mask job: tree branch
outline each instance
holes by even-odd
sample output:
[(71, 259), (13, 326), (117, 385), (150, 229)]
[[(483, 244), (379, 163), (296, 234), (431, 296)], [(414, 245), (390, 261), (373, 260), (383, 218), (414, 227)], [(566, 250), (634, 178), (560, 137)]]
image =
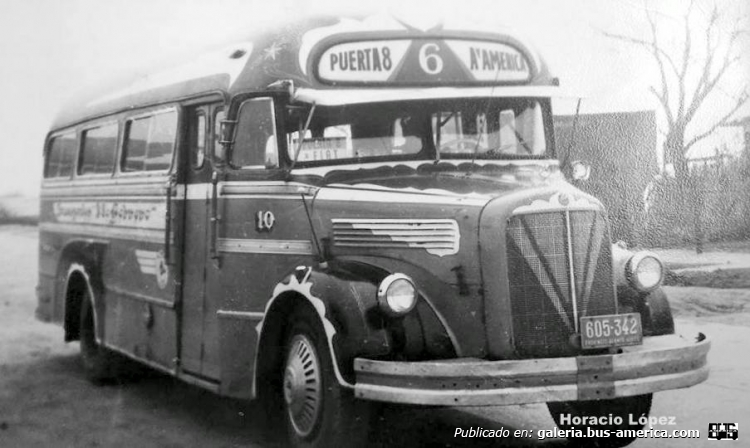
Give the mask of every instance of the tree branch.
[(678, 73), (678, 69), (672, 57), (666, 52), (662, 48), (656, 47), (654, 43), (641, 39), (615, 33), (605, 32), (602, 34), (607, 37), (646, 47), (652, 52), (656, 52), (667, 61), (675, 74), (676, 76)]
[[(674, 121), (668, 100), (668, 94), (662, 94), (656, 91), (656, 90), (653, 86), (649, 86), (649, 91), (657, 98), (666, 114), (670, 128), (674, 125)], [(666, 86), (665, 88), (664, 92), (666, 92)]]
[(706, 46), (707, 50), (706, 62), (703, 65), (703, 70), (695, 90), (695, 93), (685, 113), (685, 121), (690, 122), (694, 117), (706, 98), (715, 88), (730, 67), (740, 60), (740, 56), (730, 57), (735, 51), (735, 47), (737, 40), (744, 32), (740, 26), (739, 20), (735, 21), (735, 27), (731, 33), (728, 42), (723, 64), (719, 68), (717, 73), (711, 78), (711, 73), (713, 64), (716, 53), (720, 44), (720, 39), (716, 38), (716, 43), (713, 47), (710, 44), (712, 34), (719, 27), (718, 22), (719, 14), (716, 5), (709, 20), (707, 33), (708, 33)]
[(738, 110), (746, 103), (747, 103), (750, 96), (747, 91), (744, 91), (742, 95), (737, 100), (731, 110), (706, 131), (692, 138), (683, 148), (685, 155), (693, 145), (699, 141), (707, 137), (720, 127), (730, 123), (732, 117), (735, 113)]
[(668, 64), (674, 73), (680, 80), (680, 84), (683, 84), (684, 73), (681, 77), (676, 64), (670, 54), (665, 51), (659, 46), (656, 22), (650, 10), (646, 8), (646, 15), (650, 26), (651, 34), (651, 41), (646, 40), (614, 33), (604, 32), (607, 37), (623, 41), (643, 47), (649, 50), (657, 64), (661, 80), (661, 92), (658, 92), (652, 85), (649, 89), (652, 94), (658, 99), (665, 113), (670, 127), (674, 126), (675, 122), (675, 118), (671, 108), (669, 87), (664, 60)]
[(706, 60), (703, 66), (700, 78), (696, 86), (693, 98), (688, 109), (692, 109), (696, 99), (702, 95), (703, 89), (707, 87), (708, 79), (712, 70), (713, 60), (716, 49), (717, 51), (720, 39), (716, 38), (717, 46), (712, 50), (711, 39), (718, 16), (718, 11), (716, 5), (714, 5), (709, 21), (707, 29), (706, 46)]
[[(709, 14), (701, 14), (700, 19), (705, 28), (699, 31), (698, 27), (691, 27), (691, 21), (695, 16), (695, 9), (700, 7), (695, 0), (691, 0), (683, 15), (679, 17), (677, 25), (683, 27), (684, 38), (676, 52), (668, 52), (670, 48), (659, 40), (659, 26), (652, 10), (644, 8), (652, 36), (636, 37), (604, 32), (605, 36), (639, 46), (648, 52), (657, 63), (661, 85), (653, 85), (648, 89), (656, 98), (667, 119), (668, 124), (663, 134), (670, 138), (674, 137), (672, 144), (677, 155), (684, 155), (698, 142), (709, 136), (720, 127), (728, 124), (737, 112), (750, 101), (747, 89), (734, 100), (729, 100), (730, 111), (716, 121), (710, 120), (704, 124), (709, 129), (698, 134), (685, 144), (685, 129), (694, 127), (692, 122), (705, 103), (706, 98), (716, 91), (729, 73), (741, 59), (744, 50), (737, 45), (747, 31), (742, 18), (735, 18), (734, 28), (730, 28), (728, 32), (723, 30), (721, 10), (715, 3)], [(706, 43), (700, 42), (699, 35), (694, 36), (690, 33), (705, 33)], [(724, 47), (727, 51), (719, 51)]]
[[(673, 70), (677, 73), (676, 66), (671, 57), (658, 46), (658, 35), (655, 21), (649, 9), (646, 9), (646, 14), (650, 25), (652, 41), (652, 53), (658, 64), (660, 74), (662, 94), (659, 96), (663, 106), (670, 128), (674, 126), (675, 122), (674, 114), (671, 109), (670, 101), (669, 88), (663, 62), (660, 57), (660, 54), (664, 54), (667, 60), (671, 65)], [(656, 90), (652, 87), (651, 91), (656, 95)]]
[(730, 67), (740, 60), (740, 56), (738, 55), (730, 59), (726, 58), (716, 75), (705, 83), (702, 89), (698, 92), (697, 92), (685, 115), (687, 121), (690, 121), (695, 115), (705, 99), (714, 89), (718, 83)]
[(691, 0), (684, 18), (685, 41), (683, 54), (682, 67), (678, 76), (678, 84), (679, 92), (677, 116), (677, 121), (683, 121), (684, 113), (686, 91), (686, 77), (689, 64), (692, 44), (692, 40), (690, 31), (689, 20), (694, 4), (694, 0)]

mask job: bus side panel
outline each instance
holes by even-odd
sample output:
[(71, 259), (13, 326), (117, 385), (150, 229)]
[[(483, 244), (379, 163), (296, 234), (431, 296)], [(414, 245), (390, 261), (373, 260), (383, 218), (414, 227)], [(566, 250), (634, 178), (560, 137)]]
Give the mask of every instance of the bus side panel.
[(148, 175), (116, 179), (80, 179), (47, 191), (47, 197), (43, 199), (40, 220), (40, 279), (56, 276), (56, 280), (40, 280), (40, 296), (47, 295), (50, 288), (54, 288), (51, 306), (40, 300), (40, 314), (56, 322), (65, 318), (65, 295), (63, 289), (68, 268), (71, 263), (85, 263), (93, 284), (98, 314), (98, 334), (106, 346), (169, 369), (173, 368), (177, 344), (175, 305), (177, 267), (169, 264), (165, 257), (166, 229), (166, 175)]
[(164, 245), (145, 241), (114, 240), (103, 262), (103, 274), (107, 306), (106, 315), (107, 340), (109, 344), (129, 354), (154, 362), (171, 370), (176, 352), (176, 340), (177, 328), (174, 298), (176, 284), (174, 280), (175, 268), (167, 264), (163, 257)]
[(252, 398), (252, 383), (255, 372), (255, 351), (258, 342), (257, 321), (223, 318), (219, 320), (220, 333), (219, 344), (221, 348), (221, 374), (220, 393), (237, 398)]
[(40, 229), (39, 234), (39, 239), (38, 258), (39, 262), (38, 269), (37, 302), (36, 316), (40, 321), (60, 323), (63, 321), (63, 296), (61, 276), (58, 273), (58, 262), (60, 255), (60, 248), (62, 245), (62, 236), (45, 231)]
[[(120, 187), (118, 197), (109, 197), (102, 202), (105, 208), (112, 206), (118, 208), (110, 230), (121, 233), (120, 237), (112, 239), (102, 263), (102, 275), (106, 306), (105, 317), (107, 333), (105, 337), (107, 344), (131, 355), (159, 365), (173, 371), (176, 354), (177, 323), (175, 314), (178, 269), (166, 259), (166, 215), (167, 211), (165, 191), (166, 177), (156, 179), (149, 179), (129, 187)], [(134, 220), (134, 224), (124, 223), (130, 227), (126, 232), (120, 231), (124, 221)], [(174, 244), (173, 235), (169, 244)]]
[[(45, 186), (42, 191), (42, 195), (40, 203), (39, 240), (39, 282), (37, 287), (38, 307), (36, 311), (37, 318), (43, 321), (62, 324), (65, 320), (66, 310), (66, 285), (68, 271), (72, 263), (76, 262), (81, 263), (81, 258), (87, 254), (92, 258), (93, 253), (87, 253), (87, 247), (94, 241), (89, 236), (72, 234), (70, 230), (60, 226), (56, 219), (54, 211), (55, 204), (61, 200), (53, 195), (55, 189)], [(80, 257), (76, 259), (70, 249), (74, 247), (78, 249), (77, 253)], [(61, 183), (55, 187), (62, 188), (69, 187), (69, 182)], [(68, 250), (66, 259), (66, 248)]]

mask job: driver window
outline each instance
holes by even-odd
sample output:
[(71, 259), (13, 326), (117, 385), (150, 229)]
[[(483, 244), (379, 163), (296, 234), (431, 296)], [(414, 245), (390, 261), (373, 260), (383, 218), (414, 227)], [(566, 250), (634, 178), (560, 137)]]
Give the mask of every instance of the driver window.
[(260, 168), (273, 168), (278, 166), (278, 153), (274, 110), (273, 105), (273, 100), (269, 98), (256, 98), (244, 102), (240, 107), (231, 158), (232, 164), (237, 167)]

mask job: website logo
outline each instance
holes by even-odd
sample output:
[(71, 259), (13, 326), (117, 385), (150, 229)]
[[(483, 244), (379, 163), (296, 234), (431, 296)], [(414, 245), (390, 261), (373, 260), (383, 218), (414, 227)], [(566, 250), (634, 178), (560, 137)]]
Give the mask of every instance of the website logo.
[(738, 423), (709, 423), (708, 432), (708, 440), (738, 440)]

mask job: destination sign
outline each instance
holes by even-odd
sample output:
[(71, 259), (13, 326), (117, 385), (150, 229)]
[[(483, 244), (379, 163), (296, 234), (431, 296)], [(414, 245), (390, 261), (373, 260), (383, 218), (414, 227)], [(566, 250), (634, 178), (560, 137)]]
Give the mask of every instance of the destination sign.
[(530, 77), (530, 68), (525, 56), (513, 47), (500, 43), (461, 41), (456, 40), (446, 42), (469, 70), (476, 80), (488, 82), (499, 81), (527, 81)]
[[(328, 137), (324, 138), (304, 138), (298, 157), (299, 162), (300, 161), (332, 160), (336, 159), (349, 158), (353, 157), (353, 152), (350, 145), (347, 145), (347, 137)], [(299, 139), (292, 139), (291, 148), (298, 148), (299, 143)]]
[(512, 46), (496, 42), (452, 39), (426, 39), (404, 40), (406, 39), (350, 42), (334, 45), (323, 52), (318, 61), (318, 77), (325, 82), (401, 84), (423, 84), (468, 83), (490, 84), (528, 81), (531, 76), (531, 67), (525, 55)]
[(384, 82), (389, 80), (411, 44), (410, 40), (392, 40), (390, 41), (355, 42), (336, 45), (325, 51), (320, 60), (318, 73), (321, 78), (328, 81), (363, 82)]

